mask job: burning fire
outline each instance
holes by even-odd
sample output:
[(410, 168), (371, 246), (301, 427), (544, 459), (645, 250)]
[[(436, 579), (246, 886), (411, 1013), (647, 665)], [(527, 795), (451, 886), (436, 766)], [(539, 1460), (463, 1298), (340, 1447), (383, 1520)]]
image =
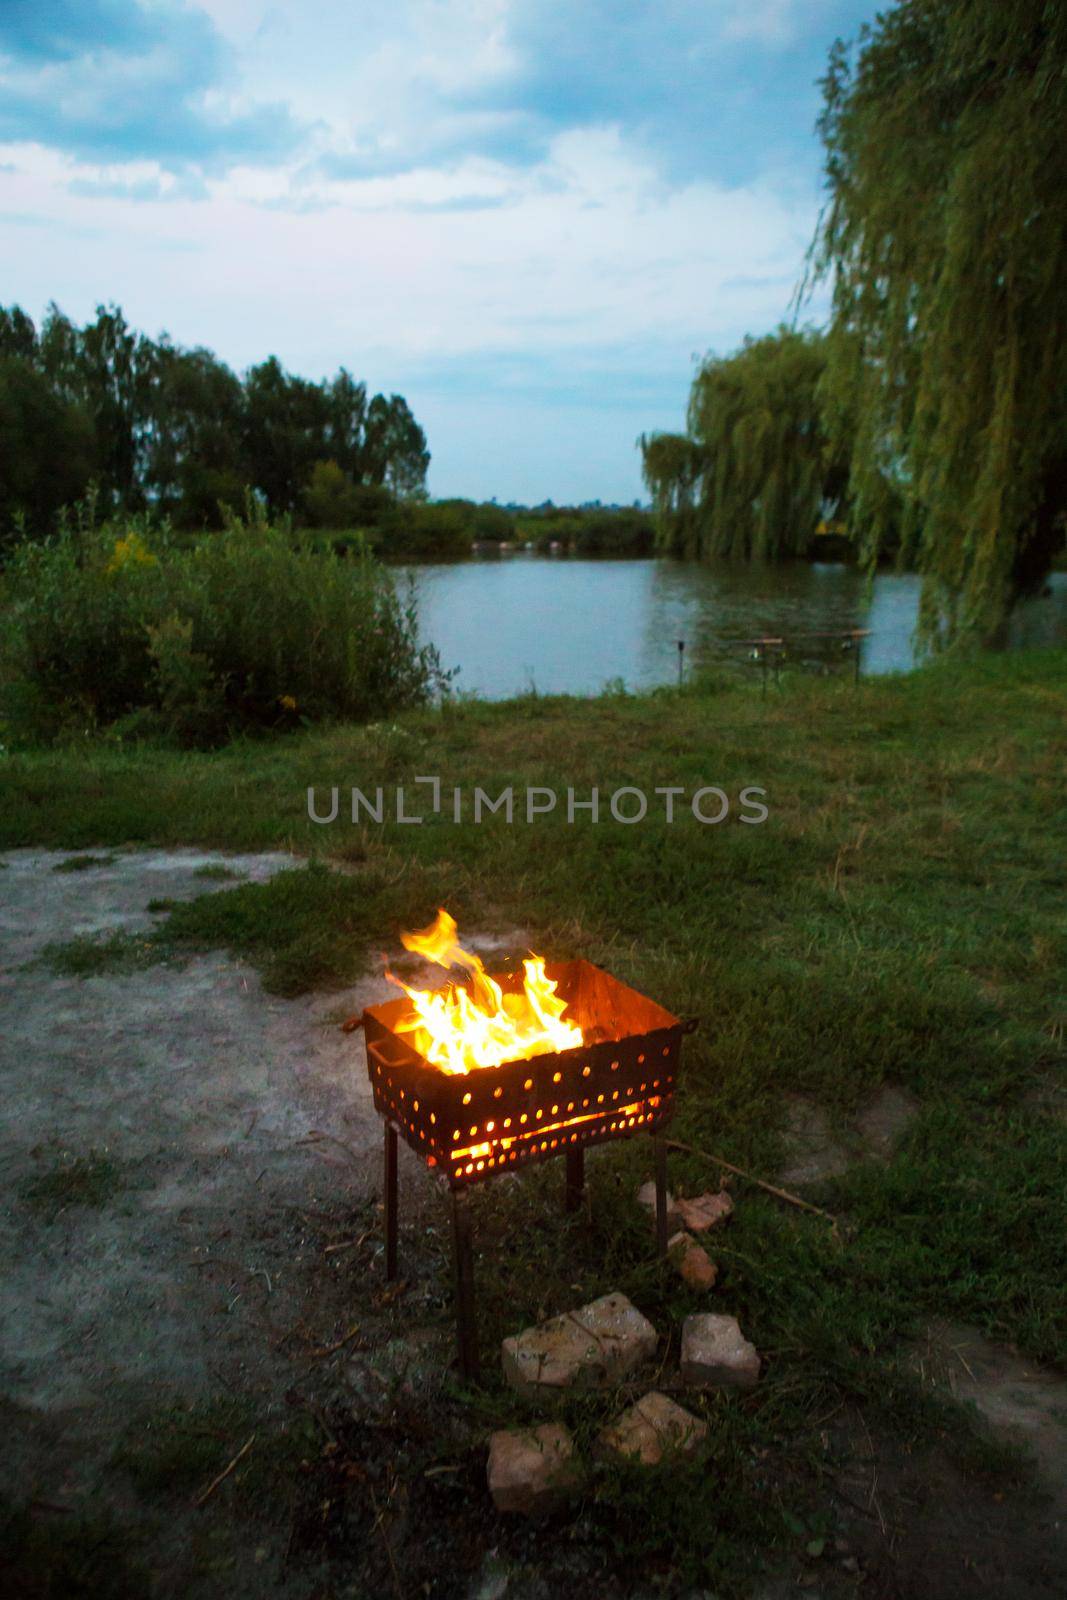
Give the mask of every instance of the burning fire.
[(507, 993), (485, 972), (481, 959), (459, 946), (456, 921), (442, 908), (431, 927), (400, 936), (406, 949), (445, 967), (461, 967), (469, 974), (465, 983), (449, 984), (438, 990), (416, 990), (389, 974), (390, 979), (406, 992), (415, 1014), (397, 1029), (412, 1035), (412, 1046), (430, 1063), (453, 1075), (550, 1052), (560, 1052), (583, 1044), (582, 1028), (563, 1020), (566, 1003), (556, 996), (556, 984), (545, 975), (544, 957), (532, 956), (524, 961), (524, 985), (521, 993)]

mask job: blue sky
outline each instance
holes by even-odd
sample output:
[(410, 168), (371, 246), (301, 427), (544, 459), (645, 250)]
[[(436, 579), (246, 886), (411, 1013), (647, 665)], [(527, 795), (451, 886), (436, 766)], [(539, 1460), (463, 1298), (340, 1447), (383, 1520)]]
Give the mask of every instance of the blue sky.
[(431, 493), (532, 501), (643, 498), (635, 440), (640, 431), (681, 426), (695, 356), (728, 350), (786, 317), (822, 197), (817, 81), (835, 36), (853, 37), (875, 6), (850, 0), (399, 0), (388, 6), (346, 0), (1, 0), (0, 18), (0, 300), (40, 316), (50, 299), (81, 321), (102, 301), (118, 301), (134, 326), (213, 349), (238, 369), (273, 352), (292, 370), (317, 378), (343, 364), (375, 388), (404, 394), (429, 435)]

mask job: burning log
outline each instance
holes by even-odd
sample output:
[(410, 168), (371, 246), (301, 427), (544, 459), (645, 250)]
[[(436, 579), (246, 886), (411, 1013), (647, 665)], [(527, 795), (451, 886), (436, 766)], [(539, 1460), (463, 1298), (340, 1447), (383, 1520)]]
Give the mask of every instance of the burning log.
[(657, 1236), (661, 1254), (667, 1249), (666, 1150), (659, 1133), (672, 1115), (683, 1035), (695, 1028), (583, 959), (554, 963), (531, 955), (521, 972), (489, 976), (478, 957), (461, 950), (452, 918), (442, 911), (431, 928), (403, 937), (404, 946), (444, 966), (461, 966), (467, 981), (435, 990), (417, 990), (399, 981), (405, 997), (363, 1011), (368, 1070), (376, 1108), (385, 1119), (386, 1272), (396, 1275), (397, 1137), (402, 1137), (451, 1186), (460, 1359), (465, 1376), (477, 1373), (469, 1221), (464, 1201), (467, 1188), (527, 1163), (567, 1156), (567, 1207), (580, 1204), (586, 1147), (643, 1131), (656, 1135)]

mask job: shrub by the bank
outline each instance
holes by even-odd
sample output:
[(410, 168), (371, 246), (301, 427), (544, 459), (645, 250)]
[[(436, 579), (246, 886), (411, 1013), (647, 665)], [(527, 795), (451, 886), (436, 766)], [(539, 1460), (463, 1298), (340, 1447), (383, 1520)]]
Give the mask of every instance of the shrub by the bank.
[(13, 737), (29, 741), (118, 724), (136, 732), (170, 734), (188, 742), (211, 743), (243, 731), (266, 731), (329, 718), (366, 719), (423, 702), (443, 680), (435, 650), (419, 646), (413, 603), (403, 603), (390, 576), (364, 549), (342, 558), (252, 513), (246, 522), (232, 517), (223, 532), (179, 545), (165, 527), (153, 531), (145, 524), (95, 526), (87, 516), (69, 523), (51, 541), (18, 546), (5, 574), (4, 715)]

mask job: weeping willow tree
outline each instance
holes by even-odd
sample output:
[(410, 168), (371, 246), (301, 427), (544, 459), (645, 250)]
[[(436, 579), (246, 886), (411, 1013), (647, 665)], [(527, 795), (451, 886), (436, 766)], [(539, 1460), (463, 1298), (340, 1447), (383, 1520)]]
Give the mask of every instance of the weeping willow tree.
[(862, 33), (855, 58), (838, 42), (831, 55), (820, 127), (825, 142), (829, 200), (813, 250), (814, 275), (833, 276), (833, 315), (822, 395), (830, 437), (849, 452), (851, 519), (870, 563), (884, 550), (900, 499), (904, 503), (901, 556), (926, 575), (919, 631), (929, 640), (993, 632), (1020, 593), (1040, 582), (1063, 543), (1067, 485), (1067, 9), (1062, 0), (903, 0)]
[(696, 515), (697, 500), (703, 469), (701, 453), (695, 442), (684, 435), (668, 433), (642, 435), (638, 442), (642, 453), (644, 480), (652, 496), (655, 519), (657, 544), (675, 554), (691, 557), (699, 553), (699, 538)]
[(775, 334), (745, 341), (741, 350), (729, 357), (706, 359), (695, 377), (689, 401), (687, 434), (642, 436), (643, 473), (656, 507), (661, 547), (677, 555), (773, 559), (805, 554), (825, 510), (841, 501), (847, 475), (829, 450), (820, 412), (819, 387), (826, 363), (822, 336), (781, 327)]

